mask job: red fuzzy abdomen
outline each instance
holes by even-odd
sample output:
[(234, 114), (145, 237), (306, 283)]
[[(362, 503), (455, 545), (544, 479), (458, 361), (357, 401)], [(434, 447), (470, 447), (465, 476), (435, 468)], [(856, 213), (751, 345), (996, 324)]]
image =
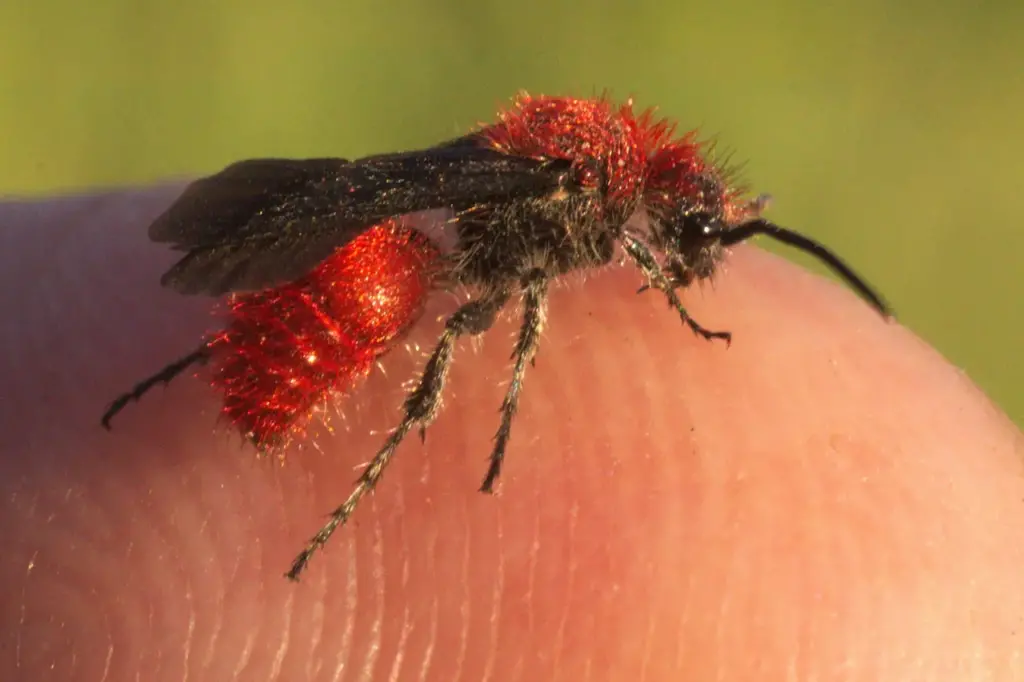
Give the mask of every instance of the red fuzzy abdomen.
[(213, 387), (223, 394), (223, 415), (262, 451), (279, 449), (304, 430), (316, 409), (327, 405), (332, 398), (351, 389), (418, 319), (430, 289), (437, 250), (423, 234), (392, 220), (368, 229), (338, 251), (301, 280), (269, 290), (235, 296), (230, 300), (227, 327), (209, 342)]

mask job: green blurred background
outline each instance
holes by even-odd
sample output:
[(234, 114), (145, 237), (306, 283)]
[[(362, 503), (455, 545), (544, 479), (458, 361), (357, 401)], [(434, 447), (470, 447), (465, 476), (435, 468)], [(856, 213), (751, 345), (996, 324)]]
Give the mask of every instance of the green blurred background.
[(903, 322), (921, 334), (985, 388), (1019, 424), (1024, 424), (1024, 343), (1024, 229), (1021, 200), (1024, 171), (1024, 6), (1019, 0), (964, 2), (690, 2), (398, 1), (374, 3), (260, 0), (5, 0), (0, 9), (0, 194), (33, 195), (136, 183), (212, 171), (235, 159), (264, 155), (355, 155), (431, 144), (483, 120), (520, 88), (539, 93), (589, 95), (607, 89), (712, 134), (746, 164), (745, 176), (756, 190), (775, 194), (771, 218), (818, 237), (849, 259), (893, 301)]

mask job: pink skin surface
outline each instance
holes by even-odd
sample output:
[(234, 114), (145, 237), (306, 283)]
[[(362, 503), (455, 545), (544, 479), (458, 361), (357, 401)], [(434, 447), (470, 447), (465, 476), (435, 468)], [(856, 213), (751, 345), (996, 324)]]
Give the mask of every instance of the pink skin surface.
[[(171, 359), (192, 350), (213, 320), (208, 299), (179, 297), (157, 285), (175, 255), (146, 241), (145, 226), (181, 189), (170, 188), (0, 206), (0, 308), (5, 321), (0, 358), (0, 534), (0, 681), (438, 680), (947, 682), (1024, 680), (1024, 437), (963, 374), (898, 324), (887, 324), (849, 292), (753, 248), (737, 248), (713, 289), (687, 291), (684, 299), (699, 322), (735, 333), (732, 348), (694, 338), (657, 294), (633, 295), (641, 276), (617, 268), (555, 290), (536, 368), (529, 372), (498, 496), (478, 494), (508, 370), (516, 319), (505, 319), (480, 342), (458, 345), (445, 408), (423, 443), (410, 437), (377, 490), (295, 585), (281, 576), (397, 420), (402, 386), (421, 356), (399, 350), (346, 408), (334, 431), (279, 463), (260, 459), (235, 436), (216, 427), (217, 399), (201, 382), (186, 377), (119, 414), (109, 434), (98, 423), (110, 399)], [(426, 349), (452, 302), (441, 297), (412, 339)]]

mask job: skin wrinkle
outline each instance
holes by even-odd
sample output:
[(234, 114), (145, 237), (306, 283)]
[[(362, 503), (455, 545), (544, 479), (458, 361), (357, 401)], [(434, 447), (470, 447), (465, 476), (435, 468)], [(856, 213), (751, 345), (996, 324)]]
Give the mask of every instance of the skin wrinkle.
[[(410, 553), (440, 529), (437, 566), (450, 563), (453, 538), (493, 534), (492, 511), (467, 524), (467, 515), (499, 504), (508, 543), (532, 543), (535, 513), (545, 520), (537, 560), (537, 632), (503, 619), (498, 661), (523, 660), (523, 679), (552, 679), (551, 662), (530, 655), (550, 640), (562, 603), (544, 596), (565, 593), (567, 572), (552, 569), (572, 549), (599, 536), (607, 556), (594, 565), (581, 552), (570, 628), (604, 627), (622, 650), (597, 652), (567, 638), (560, 671), (567, 680), (583, 674), (594, 658), (594, 679), (621, 679), (639, 668), (628, 656), (646, 629), (620, 608), (636, 598), (680, 605), (689, 615), (683, 633), (659, 610), (654, 637), (661, 639), (649, 669), (650, 680), (707, 679), (821, 681), (1015, 680), (1024, 678), (1018, 652), (1024, 597), (1020, 584), (1024, 437), (975, 388), (930, 349), (896, 326), (882, 327), (850, 295), (751, 249), (738, 249), (716, 292), (684, 299), (699, 321), (735, 332), (733, 347), (725, 353), (691, 339), (661, 302), (631, 295), (637, 278), (615, 271), (591, 277), (584, 288), (553, 290), (549, 324), (512, 439), (502, 496), (478, 500), (476, 491), (501, 389), (478, 368), (506, 371), (511, 326), (496, 329), (477, 354), (460, 347), (447, 408), (431, 432), (429, 450), (416, 443), (402, 450), (374, 500), (341, 535), (366, 540), (376, 518), (390, 546), (398, 535), (387, 513), (396, 486), (407, 492)], [(0, 560), (0, 582), (25, 608), (0, 610), (0, 676), (5, 680), (99, 679), (111, 643), (110, 679), (181, 679), (173, 653), (188, 626), (178, 592), (186, 581), (196, 587), (197, 623), (212, 623), (201, 580), (227, 562), (240, 568), (228, 585), (252, 599), (223, 614), (222, 655), (246, 661), (236, 678), (267, 678), (283, 600), (292, 594), (297, 637), (314, 600), (328, 599), (324, 630), (337, 633), (352, 614), (341, 595), (363, 541), (349, 553), (336, 546), (297, 588), (276, 583), (293, 550), (351, 479), (351, 467), (378, 443), (362, 430), (389, 428), (395, 407), (368, 395), (366, 414), (342, 439), (324, 441), (325, 456), (298, 454), (283, 468), (254, 465), (251, 452), (211, 431), (217, 403), (199, 383), (188, 379), (128, 410), (109, 435), (94, 425), (105, 399), (197, 338), (209, 323), (208, 302), (169, 295), (154, 284), (172, 255), (146, 244), (140, 227), (172, 198), (175, 189), (89, 200), (87, 212), (73, 199), (13, 214), (48, 213), (47, 223), (66, 224), (64, 275), (35, 291), (0, 285), (2, 311), (23, 324), (4, 336), (0, 370), (8, 400), (0, 413), (5, 440), (0, 461), (0, 530), (11, 548)], [(38, 222), (3, 218), (0, 277), (33, 282), (32, 258), (21, 259), (20, 240), (46, 260)], [(723, 596), (716, 579), (727, 558), (743, 556), (754, 570), (736, 576), (732, 597), (741, 613), (723, 627), (729, 657), (707, 646)], [(586, 420), (623, 409), (639, 386), (679, 424), (669, 434), (653, 419), (648, 433), (631, 432), (634, 419), (604, 420), (591, 431)], [(489, 559), (473, 554), (462, 586), (475, 609), (484, 608), (494, 591)], [(460, 622), (444, 610), (428, 679), (446, 679)], [(253, 495), (210, 500), (194, 483), (264, 489), (269, 479), (280, 483), (286, 504)], [(600, 502), (636, 517), (637, 535), (600, 534), (609, 519), (596, 512)], [(636, 588), (628, 557), (638, 554), (662, 563), (649, 590)], [(439, 590), (429, 571), (411, 574), (408, 600), (434, 599)], [(96, 550), (105, 579), (52, 571), (55, 563), (73, 567)], [(655, 376), (613, 382), (640, 353), (657, 360)], [(568, 377), (581, 398), (552, 405), (540, 400)], [(573, 502), (581, 506), (575, 541), (554, 520)], [(479, 669), (487, 633), (471, 632), (465, 666)], [(613, 469), (602, 429), (633, 446)], [(558, 409), (567, 444), (536, 432)], [(89, 531), (74, 541), (67, 533), (100, 521), (111, 526), (105, 546)], [(784, 652), (792, 627), (804, 627), (800, 665)], [(594, 360), (615, 352), (620, 362), (604, 366), (600, 383), (587, 384)], [(79, 640), (73, 677), (63, 650), (40, 644)], [(149, 632), (131, 633), (123, 625), (152, 607)], [(417, 460), (428, 455), (436, 483), (426, 493)], [(23, 668), (8, 672), (14, 636), (20, 636)], [(296, 673), (305, 662), (289, 655), (280, 674)], [(786, 625), (769, 639), (750, 624)], [(146, 521), (173, 514), (177, 521), (147, 529)], [(386, 618), (396, 618), (407, 603), (388, 602)], [(326, 635), (319, 645), (331, 656), (339, 638)], [(565, 340), (579, 337), (590, 351), (575, 353)], [(643, 477), (635, 475), (636, 452), (645, 453)], [(665, 637), (681, 641), (682, 652), (662, 646)], [(825, 536), (810, 533), (812, 509)], [(309, 470), (316, 494), (302, 490)], [(614, 584), (620, 593), (594, 599)], [(389, 373), (396, 381), (412, 361)], [(800, 368), (779, 373), (776, 361)], [(572, 496), (560, 495), (571, 475)], [(156, 486), (152, 499), (137, 490)], [(502, 619), (516, 611), (505, 601)]]
[(470, 577), (471, 547), (470, 536), (471, 518), (467, 507), (464, 503), (459, 510), (463, 533), (461, 540), (463, 547), (461, 566), (461, 597), (458, 617), (459, 623), (459, 632), (454, 669), (454, 679), (459, 679), (465, 670), (467, 652), (469, 648), (470, 619), (472, 613), (471, 594), (468, 588)]
[[(426, 680), (429, 672), (438, 635), (438, 627), (440, 607), (438, 591), (434, 590), (428, 597), (429, 603), (429, 610), (427, 634), (423, 655), (419, 669), (417, 680), (421, 681)], [(436, 530), (429, 532), (427, 545), (425, 549), (425, 561), (429, 566), (428, 583), (437, 584), (437, 570), (436, 566), (437, 538)], [(424, 463), (425, 471), (420, 483), (427, 483), (429, 479), (429, 464)]]
[[(184, 595), (189, 611), (187, 628), (183, 650), (183, 663), (184, 671), (182, 676), (183, 680), (188, 680), (190, 676), (190, 669), (192, 664), (191, 655), (193, 641), (195, 636), (196, 618), (194, 611), (194, 601), (191, 587), (186, 584)], [(106, 677), (106, 671), (103, 676)]]
[(239, 654), (233, 673), (233, 678), (244, 679), (243, 674), (249, 666), (251, 661), (256, 639), (258, 633), (251, 628), (247, 633), (243, 646)]
[[(225, 599), (225, 584), (233, 583), (232, 576), (237, 574), (239, 567), (237, 560), (231, 563), (227, 571), (228, 579), (224, 579), (224, 572), (219, 572), (216, 578), (215, 593), (211, 600), (215, 607), (211, 616), (212, 622), (199, 666), (200, 670), (206, 670), (211, 666), (218, 650), (219, 638), (224, 627)], [(204, 531), (209, 528), (209, 516), (204, 517), (203, 526)]]
[[(335, 662), (329, 679), (333, 682), (340, 682), (343, 678), (352, 654), (352, 642), (355, 634), (356, 616), (358, 612), (359, 600), (358, 590), (359, 586), (358, 573), (359, 562), (354, 539), (350, 537), (344, 539), (345, 564), (343, 608), (344, 619), (336, 650), (324, 646), (324, 657), (331, 656)], [(321, 603), (335, 595), (342, 589), (335, 585), (335, 593), (331, 593), (331, 579), (325, 574), (317, 580), (322, 583)]]
[(372, 521), (372, 544), (369, 552), (371, 556), (369, 588), (373, 596), (372, 603), (372, 613), (361, 619), (361, 629), (368, 634), (368, 639), (361, 659), (358, 663), (358, 679), (364, 682), (372, 682), (380, 653), (386, 606), (386, 582), (383, 569), (384, 561), (383, 532), (379, 519), (375, 517)]
[(536, 492), (531, 506), (533, 523), (531, 525), (528, 548), (527, 591), (524, 597), (527, 620), (527, 633), (532, 636), (536, 631), (537, 610), (540, 606), (537, 602), (535, 596), (538, 556), (541, 544), (541, 527), (539, 510), (539, 502)]
[(280, 677), (284, 661), (289, 650), (290, 639), (295, 603), (293, 596), (289, 595), (286, 599), (283, 612), (284, 618), (280, 628), (278, 647), (276, 647), (269, 675), (269, 679), (277, 679)]
[(397, 549), (400, 556), (400, 582), (398, 590), (391, 589), (391, 598), (401, 600), (401, 626), (394, 653), (391, 657), (388, 679), (391, 682), (398, 680), (405, 662), (408, 657), (408, 643), (413, 627), (409, 604), (405, 597), (408, 591), (411, 569), (411, 561), (412, 549), (409, 544), (406, 525), (407, 513), (405, 499), (405, 491), (400, 487), (396, 492), (394, 506), (394, 512), (399, 519), (398, 524), (399, 530), (397, 543)]
[(486, 649), (486, 658), (481, 682), (491, 682), (494, 672), (499, 640), (501, 609), (501, 603), (505, 586), (506, 555), (503, 549), (503, 517), (499, 508), (496, 516), (497, 520), (496, 537), (498, 547), (495, 553), (496, 564), (494, 585), (490, 611), (488, 618), (488, 632), (489, 638)]
[(107, 682), (109, 676), (110, 670), (110, 666), (114, 651), (113, 645), (110, 645), (107, 650), (107, 655), (105, 660), (103, 672), (99, 682)]
[[(309, 624), (309, 640), (303, 643), (307, 651), (301, 654), (304, 658), (305, 675), (307, 679), (313, 679), (319, 676), (319, 671), (324, 667), (324, 660), (320, 653), (322, 649), (321, 643), (323, 636), (324, 606), (322, 600), (317, 600), (312, 607), (312, 614)], [(323, 586), (323, 581), (317, 581), (318, 586)]]
[[(555, 605), (559, 609), (558, 622), (554, 638), (554, 665), (556, 680), (560, 680), (564, 678), (563, 668), (560, 664), (572, 599), (574, 595), (576, 581), (577, 563), (574, 555), (570, 554), (566, 559), (568, 579), (566, 587), (560, 604)], [(572, 552), (573, 540), (576, 533), (578, 514), (578, 508), (574, 499), (568, 514), (568, 541), (569, 551)]]

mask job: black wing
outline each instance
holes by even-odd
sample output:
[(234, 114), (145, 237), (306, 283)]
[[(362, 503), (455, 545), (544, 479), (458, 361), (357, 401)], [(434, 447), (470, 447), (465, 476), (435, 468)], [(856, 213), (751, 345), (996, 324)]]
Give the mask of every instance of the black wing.
[(559, 160), (546, 161), (514, 156), (479, 146), (471, 136), (426, 150), (369, 157), (350, 162), (342, 159), (257, 159), (235, 163), (219, 173), (192, 183), (175, 203), (150, 226), (149, 237), (156, 242), (167, 242), (187, 254), (164, 275), (161, 283), (182, 293), (219, 295), (230, 292), (256, 290), (282, 284), (305, 275), (338, 248), (370, 226), (391, 217), (431, 209), (449, 208), (458, 211), (477, 205), (543, 196), (568, 187), (570, 162)]

